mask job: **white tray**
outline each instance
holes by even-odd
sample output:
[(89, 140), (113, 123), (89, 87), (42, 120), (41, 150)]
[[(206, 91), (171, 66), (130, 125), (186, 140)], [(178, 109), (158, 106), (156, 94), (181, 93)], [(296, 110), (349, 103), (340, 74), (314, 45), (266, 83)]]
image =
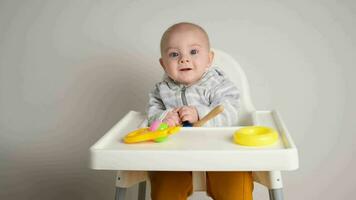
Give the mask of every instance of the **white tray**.
[(294, 170), (298, 168), (298, 156), (297, 149), (279, 116), (275, 111), (258, 111), (254, 113), (254, 124), (269, 126), (275, 128), (279, 133), (279, 141), (272, 145), (261, 147), (249, 147), (238, 145), (233, 142), (232, 136), (235, 131), (242, 127), (206, 128), (184, 128), (178, 133), (170, 136), (167, 141), (160, 143), (151, 142), (132, 144), (126, 144), (122, 142), (122, 138), (131, 131), (136, 129), (142, 124), (145, 119), (144, 115), (138, 112), (131, 111), (121, 120), (97, 142), (90, 148), (91, 156), (91, 168), (101, 170), (125, 170), (154, 171), (156, 170), (169, 171), (269, 171)]

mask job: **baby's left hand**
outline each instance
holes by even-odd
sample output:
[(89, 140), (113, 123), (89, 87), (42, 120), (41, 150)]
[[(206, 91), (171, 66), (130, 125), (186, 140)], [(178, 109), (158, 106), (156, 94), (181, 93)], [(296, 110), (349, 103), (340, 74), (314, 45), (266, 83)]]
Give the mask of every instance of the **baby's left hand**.
[(199, 119), (198, 113), (195, 107), (193, 106), (183, 106), (178, 109), (178, 113), (180, 118), (182, 122), (187, 121), (191, 122), (189, 123), (194, 123), (198, 121)]

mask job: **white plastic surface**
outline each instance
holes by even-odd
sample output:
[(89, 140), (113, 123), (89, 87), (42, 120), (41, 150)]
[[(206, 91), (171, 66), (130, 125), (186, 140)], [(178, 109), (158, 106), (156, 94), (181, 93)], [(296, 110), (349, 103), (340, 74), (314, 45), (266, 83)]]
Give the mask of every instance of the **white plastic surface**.
[(128, 170), (151, 171), (159, 170), (172, 171), (257, 171), (294, 170), (298, 168), (298, 157), (297, 150), (291, 138), (281, 120), (276, 112), (268, 111), (258, 111), (254, 113), (254, 124), (259, 125), (266, 125), (275, 128), (280, 134), (279, 141), (273, 145), (262, 147), (247, 147), (238, 145), (233, 143), (232, 134), (240, 127), (208, 128), (184, 128), (178, 133), (171, 136), (166, 142), (160, 143), (155, 143), (151, 142), (134, 144), (126, 144), (121, 141), (126, 134), (140, 126), (144, 120), (144, 115), (135, 111), (131, 111), (96, 143), (91, 148), (91, 166), (93, 169), (108, 170)]

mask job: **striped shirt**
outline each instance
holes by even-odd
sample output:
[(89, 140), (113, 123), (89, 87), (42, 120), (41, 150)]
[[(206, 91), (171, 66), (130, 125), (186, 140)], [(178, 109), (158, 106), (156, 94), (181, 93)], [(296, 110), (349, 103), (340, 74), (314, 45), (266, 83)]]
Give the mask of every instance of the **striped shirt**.
[(149, 100), (147, 113), (148, 115), (148, 121), (149, 125), (153, 121), (158, 119), (162, 120), (169, 111), (175, 108), (183, 106), (195, 106), (198, 112), (199, 118), (203, 117), (218, 105), (224, 105), (224, 112), (209, 121), (203, 126), (213, 127), (220, 126), (232, 126), (237, 125), (238, 121), (239, 99), (240, 95), (239, 91), (232, 81), (230, 81), (221, 69), (216, 67), (210, 67), (209, 69), (196, 84), (189, 86), (183, 85), (176, 82), (167, 76), (160, 82), (156, 84), (153, 90), (149, 94)]

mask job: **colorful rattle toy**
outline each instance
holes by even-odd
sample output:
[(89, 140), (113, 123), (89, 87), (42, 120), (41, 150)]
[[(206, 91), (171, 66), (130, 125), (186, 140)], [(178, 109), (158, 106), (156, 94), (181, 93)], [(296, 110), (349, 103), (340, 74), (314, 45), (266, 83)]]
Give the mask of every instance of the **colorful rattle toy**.
[(272, 128), (268, 127), (260, 126), (250, 126), (239, 129), (235, 132), (233, 137), (235, 143), (246, 146), (259, 146), (270, 145), (274, 143), (278, 140), (278, 135), (277, 131)]
[(151, 140), (157, 142), (162, 142), (166, 140), (168, 136), (177, 132), (180, 130), (180, 126), (170, 127), (165, 123), (160, 122), (162, 121), (157, 120), (152, 123), (150, 127), (142, 128), (131, 132), (124, 137), (124, 142), (129, 144), (132, 143), (136, 143), (140, 142), (149, 141)]

